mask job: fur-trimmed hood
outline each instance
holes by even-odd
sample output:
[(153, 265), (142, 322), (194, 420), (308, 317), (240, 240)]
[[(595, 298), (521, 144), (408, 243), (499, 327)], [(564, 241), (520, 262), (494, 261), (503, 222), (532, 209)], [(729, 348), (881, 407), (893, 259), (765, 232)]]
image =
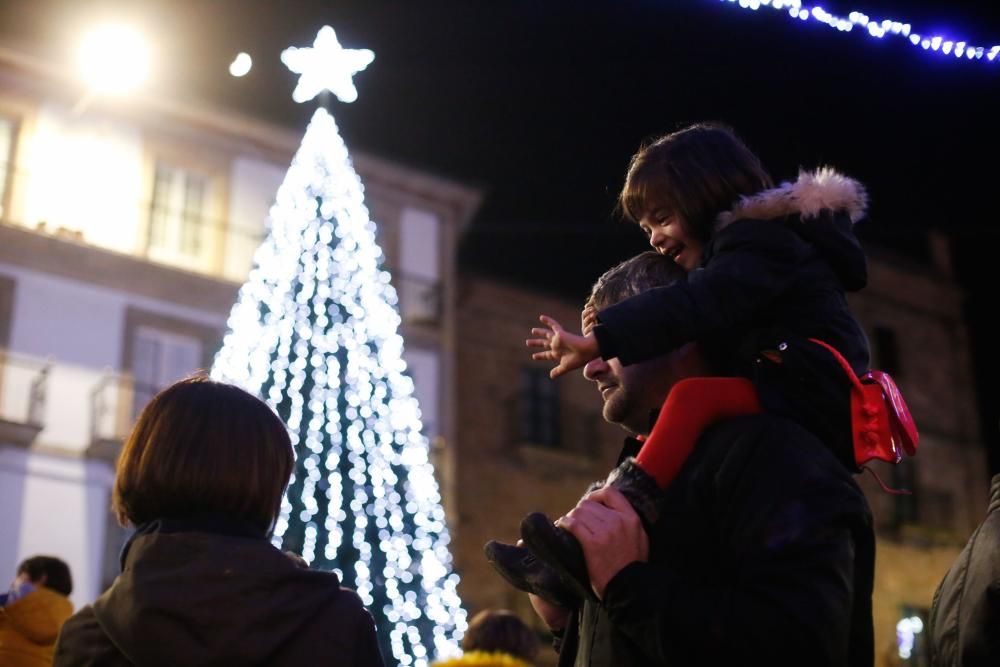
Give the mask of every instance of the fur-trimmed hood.
[(853, 229), (854, 224), (863, 218), (867, 212), (868, 198), (864, 185), (828, 167), (824, 167), (812, 172), (801, 171), (796, 181), (783, 183), (776, 187), (742, 199), (730, 210), (717, 216), (715, 233), (722, 237), (736, 232), (736, 226), (731, 230), (727, 229), (732, 223), (743, 220), (772, 221), (795, 233), (817, 249), (837, 274), (845, 291), (860, 290), (867, 282), (867, 260)]
[(824, 210), (847, 212), (852, 224), (863, 218), (867, 212), (868, 200), (867, 192), (861, 183), (838, 172), (830, 167), (822, 167), (813, 172), (801, 171), (796, 182), (785, 182), (774, 188), (741, 199), (732, 209), (719, 215), (716, 220), (715, 230), (719, 231), (735, 220), (744, 219), (768, 219), (781, 218), (791, 215), (798, 215), (804, 219), (815, 218)]

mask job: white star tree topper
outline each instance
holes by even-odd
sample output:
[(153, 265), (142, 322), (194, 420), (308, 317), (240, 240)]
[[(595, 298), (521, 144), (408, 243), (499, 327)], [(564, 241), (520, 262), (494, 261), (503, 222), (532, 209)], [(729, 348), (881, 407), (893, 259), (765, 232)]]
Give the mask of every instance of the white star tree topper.
[(294, 101), (301, 103), (309, 101), (325, 90), (332, 92), (337, 98), (346, 103), (355, 101), (358, 95), (352, 79), (355, 74), (365, 69), (374, 59), (374, 53), (367, 49), (344, 49), (339, 42), (333, 28), (325, 25), (319, 31), (312, 47), (297, 48), (291, 47), (284, 50), (281, 55), (281, 60), (291, 71), (300, 75), (300, 79), (292, 95)]

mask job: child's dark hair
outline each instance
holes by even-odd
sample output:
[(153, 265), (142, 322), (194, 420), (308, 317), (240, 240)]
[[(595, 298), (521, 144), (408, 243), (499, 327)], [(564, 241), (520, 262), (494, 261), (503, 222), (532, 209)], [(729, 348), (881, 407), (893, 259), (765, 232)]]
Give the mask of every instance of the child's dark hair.
[(16, 574), (26, 574), (32, 582), (40, 582), (46, 587), (66, 596), (71, 594), (73, 587), (71, 574), (68, 566), (63, 560), (52, 556), (39, 555), (28, 558), (19, 564)]
[(774, 186), (772, 179), (759, 160), (729, 127), (717, 123), (699, 123), (661, 137), (640, 149), (631, 160), (618, 204), (625, 216), (636, 223), (654, 208), (664, 208), (679, 215), (688, 233), (704, 243), (710, 239), (714, 220), (721, 213), (729, 209), (743, 196), (749, 196)]
[(472, 618), (462, 642), (463, 651), (501, 652), (528, 661), (534, 660), (539, 648), (539, 640), (534, 631), (509, 610), (483, 610)]

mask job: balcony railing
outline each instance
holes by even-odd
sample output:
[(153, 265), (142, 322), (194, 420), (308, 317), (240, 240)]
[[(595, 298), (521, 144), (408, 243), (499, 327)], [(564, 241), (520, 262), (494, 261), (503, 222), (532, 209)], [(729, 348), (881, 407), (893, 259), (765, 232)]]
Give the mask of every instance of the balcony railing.
[(115, 372), (107, 368), (90, 393), (91, 421), (90, 443), (88, 447), (88, 455), (114, 462), (117, 457), (132, 422), (135, 388), (131, 375)]
[(83, 455), (114, 461), (133, 423), (137, 411), (160, 389), (137, 384), (130, 374), (107, 369), (86, 368), (48, 358), (42, 359), (0, 349), (0, 445), (13, 445), (27, 448), (35, 444), (41, 434), (46, 451), (64, 451), (75, 456)]
[(41, 360), (14, 354), (6, 350), (0, 350), (0, 444), (11, 444), (24, 447), (30, 446), (44, 427), (45, 408), (49, 377), (52, 364), (52, 359)]

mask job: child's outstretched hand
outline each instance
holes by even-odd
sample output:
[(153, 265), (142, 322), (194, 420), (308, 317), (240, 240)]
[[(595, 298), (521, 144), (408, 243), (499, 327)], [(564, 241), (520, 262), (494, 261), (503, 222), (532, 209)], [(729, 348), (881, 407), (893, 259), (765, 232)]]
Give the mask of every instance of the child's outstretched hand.
[(526, 346), (546, 348), (544, 351), (532, 353), (532, 358), (536, 360), (553, 361), (558, 363), (550, 372), (550, 377), (554, 379), (574, 369), (581, 368), (599, 355), (599, 348), (595, 337), (591, 334), (583, 336), (569, 333), (554, 319), (542, 314), (539, 319), (547, 328), (537, 327), (530, 330), (535, 337), (526, 340)]

